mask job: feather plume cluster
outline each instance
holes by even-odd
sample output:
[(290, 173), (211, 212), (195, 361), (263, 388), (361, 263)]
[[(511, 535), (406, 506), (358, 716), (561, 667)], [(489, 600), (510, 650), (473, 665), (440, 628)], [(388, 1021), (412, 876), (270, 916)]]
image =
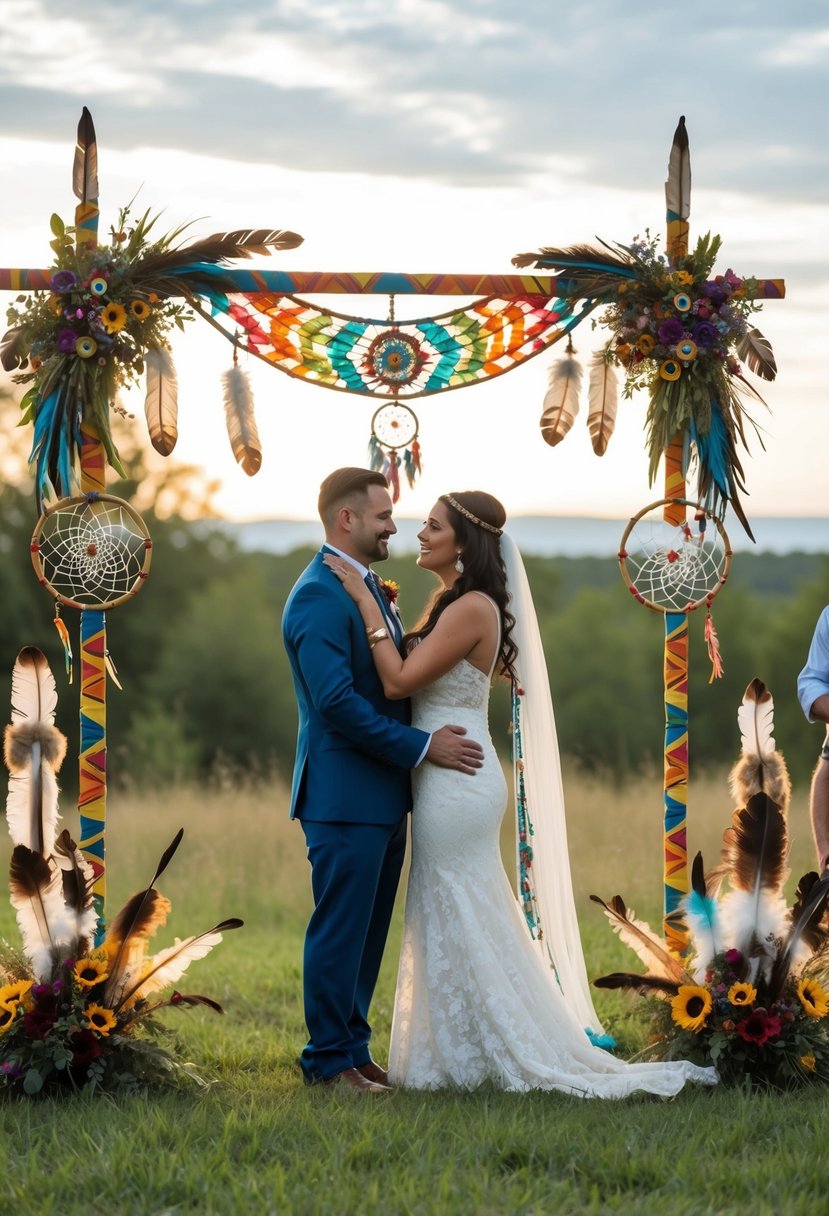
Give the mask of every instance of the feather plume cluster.
[[(544, 398), (540, 423), (542, 437), (551, 446), (555, 446), (562, 441), (571, 429), (579, 410), (579, 400), (583, 378), (583, 369), (576, 359), (573, 345), (569, 342), (566, 355), (554, 363), (550, 372), (548, 390)], [(614, 363), (614, 358), (609, 347), (594, 353), (591, 362), (588, 386), (588, 405), (587, 424), (594, 452), (599, 456), (604, 455), (615, 427), (618, 405), (618, 392), (619, 378)]]
[(94, 870), (66, 829), (58, 832), (58, 772), (66, 750), (66, 740), (54, 723), (57, 700), (55, 682), (44, 655), (32, 646), (19, 653), (12, 678), (12, 722), (5, 730), (4, 757), (10, 772), (7, 819), (13, 846), (10, 868), (11, 901), (20, 930), (25, 968), (0, 958), (0, 1086), (34, 1093), (47, 1086), (68, 1081), (76, 1085), (118, 1086), (127, 1078), (136, 1083), (148, 1079), (148, 1062), (156, 1061), (156, 1076), (168, 1075), (175, 1062), (144, 1038), (135, 1048), (138, 1030), (153, 1028), (149, 1015), (161, 1006), (203, 1004), (221, 1014), (221, 1006), (206, 996), (174, 992), (165, 999), (161, 994), (181, 979), (191, 962), (203, 957), (222, 940), (222, 933), (242, 926), (239, 919), (230, 919), (151, 954), (147, 944), (166, 919), (171, 903), (154, 887), (182, 840), (181, 829), (163, 854), (148, 886), (133, 896), (115, 916), (100, 945), (94, 945), (100, 924), (94, 895)]
[(773, 743), (773, 698), (760, 679), (749, 683), (737, 715), (742, 749), (728, 779), (737, 807), (724, 834), (721, 864), (706, 874), (700, 853), (693, 861), (690, 891), (681, 905), (681, 926), (688, 935), (689, 949), (682, 959), (617, 897), (606, 903), (594, 895), (620, 939), (634, 950), (647, 973), (617, 972), (594, 980), (597, 988), (626, 989), (662, 999), (656, 1015), (659, 1030), (654, 1055), (716, 1065), (724, 1079), (739, 1081), (747, 1075), (765, 1083), (788, 1086), (818, 1077), (829, 1082), (829, 874), (808, 873), (799, 880), (793, 905), (788, 904), (783, 890), (788, 876), (788, 815), (791, 787), (785, 761)]

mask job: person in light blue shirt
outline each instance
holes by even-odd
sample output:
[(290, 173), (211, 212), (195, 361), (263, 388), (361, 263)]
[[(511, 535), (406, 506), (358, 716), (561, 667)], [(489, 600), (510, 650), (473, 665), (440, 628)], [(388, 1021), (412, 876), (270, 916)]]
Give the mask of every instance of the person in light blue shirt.
[(829, 868), (829, 606), (820, 615), (813, 636), (806, 664), (798, 677), (798, 697), (804, 713), (810, 722), (818, 721), (827, 724), (826, 734), (812, 781), (810, 801), (810, 811), (819, 867), (823, 870)]

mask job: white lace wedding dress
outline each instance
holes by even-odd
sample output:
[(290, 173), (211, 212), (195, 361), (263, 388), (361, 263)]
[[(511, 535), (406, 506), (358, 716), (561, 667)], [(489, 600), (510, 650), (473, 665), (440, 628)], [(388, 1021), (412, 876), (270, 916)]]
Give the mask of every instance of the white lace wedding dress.
[(507, 800), (506, 782), (487, 729), (490, 677), (464, 660), (413, 699), (413, 724), (429, 732), (448, 722), (464, 726), (485, 748), (484, 766), (471, 776), (425, 763), (415, 770), (411, 868), (391, 1040), (389, 1072), (393, 1084), (413, 1089), (472, 1088), (488, 1080), (504, 1090), (556, 1089), (583, 1097), (621, 1098), (639, 1089), (663, 1096), (675, 1095), (689, 1079), (713, 1085), (717, 1073), (682, 1062), (628, 1064), (593, 1046), (564, 1001), (554, 975), (531, 938), (501, 862), (498, 835)]

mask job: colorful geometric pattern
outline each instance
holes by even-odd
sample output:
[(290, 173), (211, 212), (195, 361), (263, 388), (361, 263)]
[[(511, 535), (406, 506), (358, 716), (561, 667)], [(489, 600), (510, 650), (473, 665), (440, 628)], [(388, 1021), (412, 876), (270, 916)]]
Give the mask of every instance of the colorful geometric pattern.
[(688, 617), (681, 613), (665, 613), (664, 679), (665, 699), (664, 788), (664, 918), (663, 929), (666, 942), (682, 954), (687, 945), (687, 936), (681, 925), (677, 925), (677, 912), (681, 900), (688, 890), (687, 843), (686, 832), (688, 765)]
[[(533, 296), (512, 299), (484, 298), (458, 310), (405, 322), (356, 318), (329, 311), (294, 296), (257, 294), (218, 298), (213, 304), (241, 329), (240, 345), (291, 376), (334, 389), (392, 399), (413, 398), (466, 386), (497, 376), (541, 352), (565, 335), (596, 305), (594, 301), (570, 301)], [(402, 360), (406, 350), (405, 374), (395, 381), (375, 356), (378, 350), (397, 349)]]
[(81, 678), (80, 699), (80, 730), (79, 779), (80, 847), (94, 871), (94, 902), (99, 918), (97, 940), (103, 937), (106, 888), (105, 872), (106, 768), (106, 673), (105, 664), (106, 642), (105, 613), (87, 609), (81, 615), (80, 661)]

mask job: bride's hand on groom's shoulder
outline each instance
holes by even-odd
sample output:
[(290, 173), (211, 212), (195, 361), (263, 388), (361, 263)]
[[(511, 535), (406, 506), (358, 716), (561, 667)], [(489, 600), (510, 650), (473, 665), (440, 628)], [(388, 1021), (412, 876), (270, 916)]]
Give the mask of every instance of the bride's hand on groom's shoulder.
[(373, 598), (359, 572), (355, 567), (332, 554), (324, 554), (323, 562), (339, 580), (348, 594), (356, 603), (363, 597)]
[(447, 724), (432, 734), (425, 759), (439, 766), (457, 770), (472, 776), (483, 765), (483, 750), (481, 745), (474, 740), (467, 738), (465, 727)]

